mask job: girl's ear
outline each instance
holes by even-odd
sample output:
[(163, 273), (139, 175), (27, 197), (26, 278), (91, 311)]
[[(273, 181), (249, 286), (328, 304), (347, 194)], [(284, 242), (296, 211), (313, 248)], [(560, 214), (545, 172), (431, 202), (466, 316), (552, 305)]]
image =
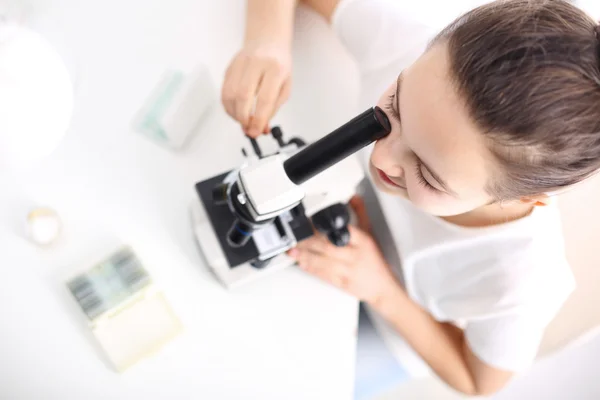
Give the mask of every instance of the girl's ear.
[(549, 205), (551, 200), (549, 196), (542, 194), (544, 195), (540, 195), (531, 197), (524, 197), (519, 200), (523, 204), (529, 204), (535, 206), (545, 206)]

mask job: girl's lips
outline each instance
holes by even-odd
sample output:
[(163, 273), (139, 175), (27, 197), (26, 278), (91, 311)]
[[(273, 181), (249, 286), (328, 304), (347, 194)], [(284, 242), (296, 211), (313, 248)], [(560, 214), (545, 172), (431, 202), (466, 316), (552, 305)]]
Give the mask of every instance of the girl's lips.
[(404, 189), (406, 189), (407, 188), (403, 186), (396, 183), (392, 181), (390, 177), (381, 170), (376, 168), (378, 174), (381, 180), (388, 184), (392, 186), (398, 187)]

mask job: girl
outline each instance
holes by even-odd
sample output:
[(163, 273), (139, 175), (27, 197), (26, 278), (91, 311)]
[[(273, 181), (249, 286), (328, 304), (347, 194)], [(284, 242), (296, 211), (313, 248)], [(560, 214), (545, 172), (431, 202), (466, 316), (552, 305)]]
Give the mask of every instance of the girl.
[[(432, 39), (420, 56), (416, 54), (428, 32), (403, 17), (399, 3), (380, 0), (306, 0), (306, 4), (328, 19), (356, 60), (371, 88), (387, 82), (377, 105), (386, 110), (393, 127), (391, 135), (376, 143), (370, 158), (370, 172), (400, 260), (400, 265), (385, 257), (370, 232), (363, 203), (359, 200), (352, 201), (362, 224), (352, 229), (350, 247), (336, 248), (321, 236), (305, 241), (289, 253), (303, 269), (357, 297), (366, 305), (375, 328), (391, 352), (399, 357), (406, 342), (442, 380), (459, 391), (472, 395), (489, 394), (501, 389), (517, 371), (523, 370), (533, 361), (545, 329), (574, 288), (574, 280), (564, 257), (558, 212), (548, 198), (589, 178), (600, 168), (600, 27), (580, 10), (564, 0), (511, 0), (491, 2), (462, 16)], [(294, 0), (249, 0), (245, 45), (227, 70), (222, 96), (225, 109), (253, 137), (268, 129), (268, 120), (289, 95)], [(249, 114), (256, 97), (254, 115)]]

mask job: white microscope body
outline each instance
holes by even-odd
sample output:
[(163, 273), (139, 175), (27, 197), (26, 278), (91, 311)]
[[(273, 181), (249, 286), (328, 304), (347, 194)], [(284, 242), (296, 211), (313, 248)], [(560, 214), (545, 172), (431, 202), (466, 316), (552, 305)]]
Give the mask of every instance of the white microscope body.
[[(205, 207), (202, 202), (194, 201), (191, 208), (194, 233), (203, 254), (208, 265), (220, 281), (227, 287), (231, 288), (248, 282), (260, 277), (293, 265), (295, 261), (286, 255), (285, 250), (273, 258), (267, 267), (261, 268), (254, 267), (251, 262), (246, 262), (233, 268), (229, 265), (225, 252), (221, 246), (213, 228)], [(354, 195), (358, 186), (365, 176), (357, 156), (351, 156), (301, 185), (305, 194), (303, 200), (306, 216), (311, 217), (318, 212), (334, 204), (341, 203), (347, 203)], [(276, 230), (271, 226), (266, 226), (261, 233), (255, 233), (255, 240), (260, 235), (262, 242), (277, 241), (278, 237)], [(297, 242), (294, 238), (289, 244), (286, 250), (295, 246)], [(267, 181), (263, 184), (268, 187), (271, 183)]]
[(355, 152), (390, 133), (389, 121), (381, 109), (375, 107), (368, 110), (313, 144), (306, 146), (297, 139), (284, 144), (280, 130), (272, 131), (280, 146), (280, 153), (264, 157), (253, 141), (257, 157), (250, 157), (246, 163), (238, 169), (197, 183), (195, 188), (199, 200), (192, 203), (191, 212), (194, 234), (208, 266), (220, 281), (229, 289), (293, 265), (295, 261), (286, 255), (286, 251), (313, 234), (313, 227), (327, 235), (330, 241), (337, 246), (345, 246), (349, 240), (348, 224), (350, 218), (346, 204), (353, 197), (364, 178), (364, 170)]

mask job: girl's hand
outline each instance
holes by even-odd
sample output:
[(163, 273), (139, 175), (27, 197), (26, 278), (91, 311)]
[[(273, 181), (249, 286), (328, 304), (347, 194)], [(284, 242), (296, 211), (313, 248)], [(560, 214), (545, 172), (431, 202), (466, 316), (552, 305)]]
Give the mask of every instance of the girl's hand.
[(370, 234), (369, 223), (363, 200), (357, 196), (349, 202), (358, 217), (360, 227), (350, 226), (350, 244), (345, 247), (335, 247), (324, 235), (320, 234), (303, 241), (295, 248), (291, 250), (288, 254), (298, 262), (300, 268), (340, 288), (361, 300), (376, 306), (390, 291), (397, 290), (399, 285), (392, 273), (377, 244)]
[(242, 125), (244, 132), (251, 137), (255, 138), (261, 134), (269, 131), (269, 121), (280, 107), (289, 97), (291, 86), (291, 50), (288, 45), (277, 43), (271, 43), (258, 41), (254, 43), (248, 43), (233, 59), (227, 70), (222, 91), (222, 101), (227, 113)]

